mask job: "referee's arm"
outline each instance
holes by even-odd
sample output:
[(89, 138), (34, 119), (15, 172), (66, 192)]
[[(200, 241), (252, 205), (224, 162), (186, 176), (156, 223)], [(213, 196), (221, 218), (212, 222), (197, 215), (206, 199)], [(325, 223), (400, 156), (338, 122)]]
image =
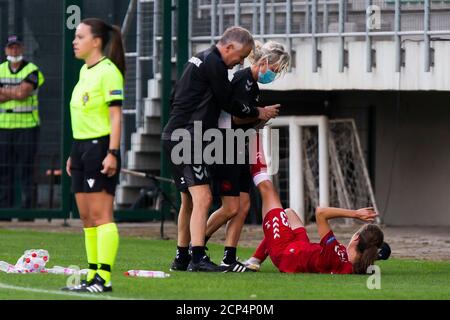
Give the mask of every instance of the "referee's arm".
[(111, 131), (109, 149), (119, 149), (120, 144), (121, 130), (121, 126), (122, 110), (120, 105), (114, 104), (109, 106), (109, 112), (111, 124)]
[[(110, 117), (111, 129), (109, 145), (109, 149), (118, 150), (120, 146), (121, 128), (121, 124), (122, 112), (121, 105), (116, 104), (115, 105), (113, 101), (109, 106), (109, 113)], [(110, 177), (114, 176), (117, 172), (117, 168), (118, 164), (116, 156), (112, 155), (109, 152), (108, 154), (103, 162), (103, 169), (100, 171)]]
[[(113, 72), (110, 72), (107, 76), (102, 79), (103, 93), (105, 101), (108, 105), (109, 109), (110, 122), (111, 128), (109, 145), (109, 149), (119, 150), (120, 146), (122, 111), (122, 104), (124, 97), (124, 88), (123, 77), (117, 69)], [(106, 174), (110, 177), (116, 174), (118, 165), (117, 158), (109, 153), (108, 154), (104, 161), (102, 173)]]

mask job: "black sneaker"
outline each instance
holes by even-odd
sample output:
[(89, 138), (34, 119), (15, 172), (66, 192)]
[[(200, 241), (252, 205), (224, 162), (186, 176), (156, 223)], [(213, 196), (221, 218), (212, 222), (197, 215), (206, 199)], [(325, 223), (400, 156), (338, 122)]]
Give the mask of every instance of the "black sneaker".
[(256, 271), (249, 268), (248, 268), (242, 263), (238, 261), (235, 261), (235, 262), (231, 264), (227, 264), (222, 261), (222, 262), (219, 266), (222, 270), (223, 273), (232, 272), (254, 272)]
[(175, 258), (172, 263), (170, 269), (170, 271), (186, 271), (191, 260), (191, 259), (190, 255), (187, 260), (186, 258), (186, 261), (182, 261)]
[(89, 281), (89, 282), (86, 280), (82, 280), (79, 285), (75, 286), (67, 286), (60, 289), (63, 291), (71, 291), (78, 290), (84, 287), (84, 288), (88, 286), (92, 283), (93, 280)]
[(108, 292), (112, 292), (112, 287), (110, 284), (108, 285), (105, 284), (105, 280), (101, 278), (97, 273), (91, 283), (87, 286), (86, 287), (82, 287), (72, 290), (72, 292), (82, 292), (97, 293)]
[(194, 272), (222, 272), (218, 265), (210, 261), (209, 257), (205, 255), (199, 263), (193, 263), (192, 259), (187, 268), (187, 271)]

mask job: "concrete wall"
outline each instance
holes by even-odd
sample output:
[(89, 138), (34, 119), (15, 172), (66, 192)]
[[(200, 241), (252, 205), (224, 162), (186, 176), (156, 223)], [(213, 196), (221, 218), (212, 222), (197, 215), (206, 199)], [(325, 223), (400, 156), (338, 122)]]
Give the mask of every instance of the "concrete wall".
[(450, 95), (441, 93), (426, 94), (422, 93), (401, 94), (401, 108), (387, 104), (377, 105), (376, 134), (376, 195), (383, 212), (386, 223), (392, 225), (413, 225), (450, 226), (450, 211), (448, 203), (450, 192), (450, 110), (448, 106)]
[(435, 50), (435, 65), (430, 72), (425, 72), (424, 61), (424, 49), (423, 42), (416, 42), (406, 41), (402, 44), (406, 51), (405, 66), (400, 73), (395, 72), (395, 43), (391, 41), (375, 41), (373, 47), (376, 51), (376, 66), (371, 73), (366, 72), (366, 46), (364, 41), (351, 41), (346, 44), (349, 54), (349, 67), (345, 69), (343, 73), (339, 73), (339, 42), (321, 40), (319, 46), (322, 53), (322, 66), (317, 73), (312, 73), (312, 49), (310, 41), (302, 41), (295, 45), (296, 54), (295, 61), (295, 68), (281, 79), (272, 84), (260, 87), (275, 90), (441, 90), (446, 91), (450, 90), (450, 65), (447, 60), (450, 55), (450, 41), (435, 41), (431, 44)]

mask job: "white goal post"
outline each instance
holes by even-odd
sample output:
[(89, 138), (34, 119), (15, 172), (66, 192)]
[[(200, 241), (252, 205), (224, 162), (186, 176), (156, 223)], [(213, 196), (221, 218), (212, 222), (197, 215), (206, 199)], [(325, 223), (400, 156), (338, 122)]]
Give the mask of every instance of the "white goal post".
[[(293, 208), (305, 223), (307, 219), (305, 204), (307, 199), (313, 206), (338, 206), (350, 209), (355, 209), (362, 206), (373, 206), (378, 213), (375, 199), (355, 124), (353, 119), (328, 120), (327, 116), (283, 116), (271, 120), (264, 129), (263, 138), (267, 162), (270, 171), (276, 173), (279, 163), (277, 163), (279, 152), (278, 146), (279, 138), (272, 129), (281, 128), (286, 129), (289, 141), (286, 145), (289, 154), (287, 167), (288, 175), (288, 197), (289, 207)], [(312, 148), (305, 144), (309, 141), (313, 142)], [(306, 130), (314, 128), (314, 132)], [(313, 163), (314, 170), (312, 170), (311, 163)]]
[(307, 116), (303, 117), (297, 116), (282, 116), (271, 120), (269, 124), (264, 131), (264, 146), (266, 151), (266, 157), (269, 167), (272, 163), (272, 144), (268, 130), (279, 127), (289, 127), (289, 206), (297, 212), (302, 220), (305, 221), (305, 209), (304, 207), (305, 201), (304, 197), (303, 160), (301, 144), (302, 138), (301, 126), (318, 126), (319, 132), (319, 206), (329, 206), (329, 189), (328, 144), (328, 119), (324, 116)]

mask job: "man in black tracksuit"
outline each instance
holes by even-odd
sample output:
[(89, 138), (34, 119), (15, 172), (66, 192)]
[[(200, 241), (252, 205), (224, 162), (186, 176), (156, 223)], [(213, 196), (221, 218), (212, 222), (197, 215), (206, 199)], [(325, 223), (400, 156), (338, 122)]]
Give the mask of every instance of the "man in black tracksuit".
[[(204, 244), (207, 218), (212, 199), (208, 169), (202, 158), (202, 154), (194, 154), (194, 147), (191, 148), (190, 161), (179, 163), (172, 156), (172, 151), (176, 145), (180, 143), (179, 135), (175, 133), (183, 132), (183, 139), (187, 139), (193, 147), (195, 140), (203, 146), (200, 152), (204, 153), (203, 132), (211, 128), (217, 128), (219, 115), (222, 109), (238, 117), (257, 117), (266, 121), (275, 116), (277, 111), (269, 108), (257, 108), (231, 101), (232, 93), (232, 88), (228, 78), (228, 70), (238, 64), (242, 64), (254, 46), (253, 38), (248, 30), (238, 27), (231, 27), (225, 31), (220, 41), (215, 45), (191, 58), (186, 65), (183, 73), (175, 88), (171, 101), (172, 109), (169, 120), (162, 133), (162, 142), (164, 151), (170, 160), (172, 172), (177, 188), (181, 193), (181, 206), (178, 219), (178, 234), (177, 255), (170, 270), (207, 271), (221, 271), (206, 255)], [(194, 126), (201, 126), (201, 137), (194, 136)], [(192, 247), (192, 258), (188, 248), (191, 241)]]
[(191, 58), (188, 62), (180, 79), (176, 84), (171, 99), (171, 109), (170, 117), (163, 131), (162, 136), (162, 140), (171, 140), (173, 131), (177, 129), (186, 129), (193, 137), (194, 131), (194, 121), (201, 121), (203, 131), (212, 128), (217, 128), (217, 122), (222, 109), (233, 115), (243, 118), (249, 117), (253, 118), (259, 116), (259, 111), (255, 107), (242, 104), (235, 100), (231, 101), (232, 90), (230, 81), (228, 79), (228, 68), (222, 58), (218, 48), (215, 45)]

